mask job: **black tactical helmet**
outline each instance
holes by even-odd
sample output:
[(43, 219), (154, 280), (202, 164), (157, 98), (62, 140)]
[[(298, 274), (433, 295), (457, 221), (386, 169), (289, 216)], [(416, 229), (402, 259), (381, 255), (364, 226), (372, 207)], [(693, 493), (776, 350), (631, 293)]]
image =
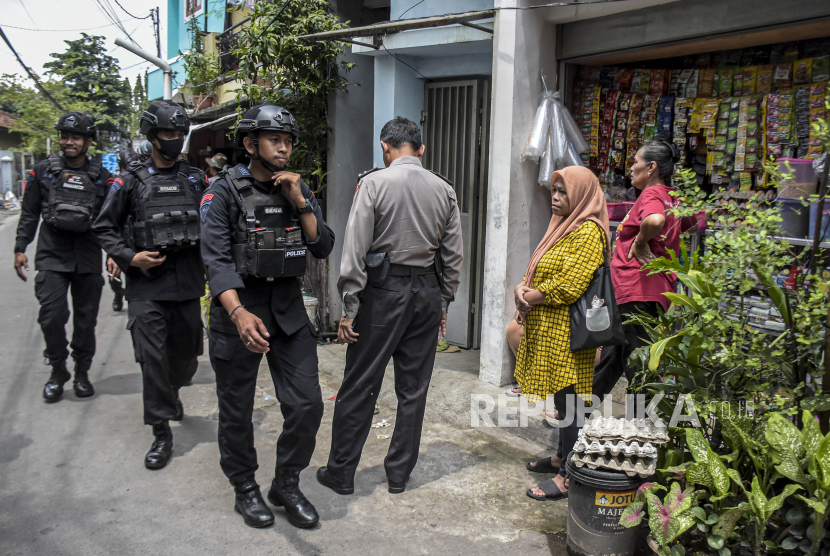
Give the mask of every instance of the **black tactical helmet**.
[(152, 154), (153, 148), (152, 143), (145, 139), (138, 146), (135, 151), (138, 158), (141, 161), (147, 160)]
[(128, 167), (131, 162), (137, 159), (137, 156), (135, 152), (130, 152), (126, 150), (121, 150), (118, 157), (119, 165), (125, 168)]
[(243, 144), (242, 140), (246, 134), (253, 131), (268, 130), (272, 130), (290, 133), (294, 141), (299, 137), (300, 129), (293, 115), (285, 109), (279, 106), (273, 105), (262, 105), (250, 108), (238, 122), (236, 130), (236, 142), (238, 148), (243, 148)]
[(85, 136), (90, 136), (97, 141), (97, 128), (92, 117), (88, 114), (76, 111), (72, 111), (61, 116), (55, 126), (55, 129), (59, 131), (65, 131)]
[(190, 127), (190, 121), (184, 109), (179, 105), (169, 101), (154, 101), (143, 113), (140, 120), (140, 133), (144, 135), (160, 130), (170, 130), (188, 132)]

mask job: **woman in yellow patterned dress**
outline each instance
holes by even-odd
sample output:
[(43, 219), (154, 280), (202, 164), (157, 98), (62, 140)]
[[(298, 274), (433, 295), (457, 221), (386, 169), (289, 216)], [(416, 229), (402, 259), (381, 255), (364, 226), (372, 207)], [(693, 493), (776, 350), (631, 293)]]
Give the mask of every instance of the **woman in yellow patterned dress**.
[[(525, 396), (531, 401), (539, 401), (552, 396), (561, 420), (572, 423), (561, 429), (563, 454), (567, 456), (575, 444), (578, 430), (574, 416), (568, 414), (577, 404), (566, 404), (567, 395), (576, 395), (590, 402), (596, 349), (574, 352), (570, 350), (570, 306), (584, 294), (595, 272), (603, 263), (603, 249), (608, 247), (609, 227), (605, 199), (596, 176), (586, 167), (568, 167), (552, 175), (552, 216), (548, 231), (531, 258), (524, 282), (515, 289), (517, 312), (516, 322), (524, 327), (514, 375)], [(567, 497), (565, 466), (561, 464), (558, 475), (527, 491), (528, 496), (541, 500), (553, 500)]]

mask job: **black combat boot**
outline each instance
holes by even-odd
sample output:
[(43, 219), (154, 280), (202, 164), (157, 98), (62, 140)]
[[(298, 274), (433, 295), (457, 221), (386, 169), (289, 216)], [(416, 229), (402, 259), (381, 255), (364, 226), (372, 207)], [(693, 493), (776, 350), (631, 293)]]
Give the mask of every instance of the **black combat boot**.
[(285, 471), (278, 469), (268, 494), (268, 500), (275, 506), (284, 506), (290, 523), (296, 527), (309, 528), (317, 524), (319, 520), (319, 516), (316, 510), (299, 489), (299, 471)]
[(83, 365), (76, 363), (75, 368), (75, 377), (73, 383), (73, 388), (77, 397), (82, 398), (90, 397), (94, 395), (94, 389), (88, 377), (89, 364), (85, 364)]
[(242, 516), (246, 525), (256, 528), (268, 527), (274, 523), (274, 515), (263, 499), (259, 486), (252, 478), (233, 485), (236, 492), (234, 510)]
[(173, 448), (173, 436), (168, 423), (166, 422), (159, 425), (153, 425), (153, 432), (155, 439), (150, 450), (145, 457), (145, 466), (149, 469), (160, 469), (166, 466), (169, 462), (172, 456)]
[(112, 307), (115, 312), (120, 312), (123, 308), (123, 293), (120, 291), (115, 292), (113, 300)]
[(176, 390), (176, 399), (175, 403), (176, 407), (176, 413), (172, 420), (175, 421), (181, 421), (184, 416), (184, 412), (183, 405), (180, 399), (179, 394), (179, 390)]
[(56, 363), (52, 363), (52, 372), (43, 390), (43, 397), (47, 403), (54, 403), (61, 399), (64, 390), (63, 385), (72, 378), (71, 374), (67, 371), (65, 360)]

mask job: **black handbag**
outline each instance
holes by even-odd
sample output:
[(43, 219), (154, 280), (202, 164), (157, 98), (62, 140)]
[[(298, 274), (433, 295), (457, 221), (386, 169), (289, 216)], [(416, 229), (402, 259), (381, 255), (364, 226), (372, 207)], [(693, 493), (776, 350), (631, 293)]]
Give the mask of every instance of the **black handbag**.
[(604, 262), (595, 272), (587, 289), (577, 302), (570, 306), (571, 344), (571, 351), (575, 352), (598, 348), (602, 346), (620, 345), (626, 342), (622, 325), (622, 319), (616, 301), (607, 254), (607, 242), (603, 240), (603, 252)]

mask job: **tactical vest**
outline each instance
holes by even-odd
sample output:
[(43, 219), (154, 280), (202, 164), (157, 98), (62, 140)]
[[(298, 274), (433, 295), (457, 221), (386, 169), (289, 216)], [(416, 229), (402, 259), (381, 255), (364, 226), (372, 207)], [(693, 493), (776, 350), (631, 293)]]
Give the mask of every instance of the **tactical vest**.
[(199, 210), (200, 194), (193, 183), (194, 179), (186, 171), (189, 167), (182, 161), (177, 161), (175, 175), (166, 175), (150, 171), (148, 164), (127, 169), (141, 182), (137, 190), (137, 213), (131, 216), (125, 236), (132, 248), (141, 251), (170, 251), (198, 246), (200, 238)]
[(99, 160), (90, 159), (88, 170), (65, 168), (60, 155), (53, 154), (48, 159), (49, 163), (48, 167), (52, 177), (46, 204), (42, 211), (45, 222), (59, 229), (74, 232), (88, 232), (96, 215), (97, 181), (101, 172), (101, 164)]
[(294, 212), (295, 206), (279, 188), (270, 194), (262, 193), (254, 187), (254, 179), (243, 164), (227, 169), (224, 173), (236, 193), (240, 209), (235, 232), (235, 242), (232, 246), (232, 253), (237, 272), (244, 278), (265, 278), (270, 281), (275, 278), (301, 276), (306, 273), (307, 249), (303, 242), (301, 226)]

